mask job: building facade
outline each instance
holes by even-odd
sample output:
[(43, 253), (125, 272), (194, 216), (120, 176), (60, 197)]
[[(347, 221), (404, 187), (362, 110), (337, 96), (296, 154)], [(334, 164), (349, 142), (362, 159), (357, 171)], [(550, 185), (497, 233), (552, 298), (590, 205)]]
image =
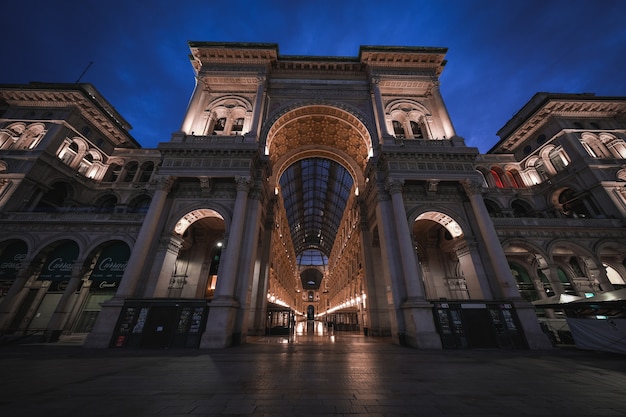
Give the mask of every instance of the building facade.
[(486, 155), (467, 145), (456, 132), (439, 91), (439, 77), (445, 65), (446, 48), (406, 47), (361, 47), (358, 57), (282, 56), (275, 44), (190, 42), (190, 59), (198, 80), (180, 129), (153, 149), (143, 149), (128, 132), (131, 127), (90, 84), (0, 85), (0, 326), (4, 339), (37, 333), (46, 340), (79, 337), (87, 347), (226, 347), (286, 326), (293, 320), (320, 321), (338, 331), (357, 330), (419, 348), (508, 347), (543, 348), (551, 346), (538, 321), (560, 320), (553, 310), (537, 311), (530, 302), (561, 294), (593, 295), (623, 286), (626, 275), (626, 173), (626, 98), (539, 93), (498, 132), (501, 139)]

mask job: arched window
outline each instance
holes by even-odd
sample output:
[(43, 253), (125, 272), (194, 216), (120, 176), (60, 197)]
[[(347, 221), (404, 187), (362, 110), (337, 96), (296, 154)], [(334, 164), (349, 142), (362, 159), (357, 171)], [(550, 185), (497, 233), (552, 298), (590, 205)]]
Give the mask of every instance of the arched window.
[(126, 165), (124, 177), (122, 181), (125, 182), (132, 182), (134, 179), (138, 169), (138, 163), (136, 162), (131, 162)]
[(214, 125), (212, 135), (216, 135), (224, 133), (224, 132), (226, 125), (226, 121), (227, 121), (226, 117), (221, 117), (216, 120)]
[(524, 184), (522, 180), (518, 171), (514, 170), (515, 171), (508, 171), (506, 172), (506, 176), (509, 182), (513, 188), (523, 188)]
[(414, 121), (410, 121), (410, 124), (413, 136), (416, 139), (421, 139), (424, 137), (420, 124)]
[(129, 212), (134, 213), (147, 213), (152, 199), (148, 196), (140, 196), (132, 201), (129, 205)]
[(557, 274), (559, 281), (560, 281), (564, 291), (564, 294), (573, 295), (577, 295), (574, 287), (572, 283), (565, 272), (561, 267), (557, 267)]
[(589, 155), (595, 158), (606, 158), (611, 157), (610, 153), (602, 141), (596, 135), (592, 133), (586, 132), (581, 135), (581, 142), (583, 146)]
[(488, 212), (491, 218), (492, 217), (503, 217), (501, 209), (499, 205), (493, 201), (491, 200), (485, 199), (484, 201)]
[(524, 201), (520, 200), (516, 200), (511, 203), (511, 207), (513, 211), (514, 217), (520, 218), (531, 217), (535, 217), (535, 212), (531, 205)]
[(238, 118), (236, 118), (233, 123), (231, 131), (236, 134), (242, 132), (244, 124), (244, 118), (242, 117)]
[(568, 217), (581, 218), (587, 218), (591, 217), (589, 211), (583, 202), (583, 198), (575, 194), (574, 190), (568, 188), (563, 191), (558, 197), (558, 201), (561, 206), (561, 209), (564, 215)]
[(490, 171), (496, 187), (499, 188), (505, 188), (503, 180), (500, 174), (497, 170), (492, 168), (491, 171)]
[(104, 179), (104, 182), (113, 182), (117, 181), (120, 175), (122, 168), (122, 166), (114, 163), (109, 166), (109, 169)]
[(20, 138), (17, 147), (21, 149), (31, 149), (35, 148), (43, 136), (45, 128), (43, 124), (38, 123), (29, 126), (23, 133)]
[(626, 144), (623, 139), (615, 137), (615, 136), (607, 134), (601, 134), (600, 139), (605, 145), (608, 149), (612, 157), (622, 159), (626, 159)]
[(98, 199), (95, 205), (98, 211), (108, 213), (114, 212), (116, 206), (118, 201), (116, 196), (112, 195), (108, 195), (102, 197)]
[(540, 298), (534, 285), (532, 279), (526, 270), (521, 266), (515, 263), (508, 263), (512, 274), (515, 277), (520, 295), (524, 300), (531, 302), (539, 299)]
[(398, 138), (402, 139), (406, 137), (404, 128), (401, 122), (396, 120), (393, 120), (392, 125), (393, 123), (394, 135), (397, 139)]
[(141, 166), (141, 170), (139, 178), (139, 182), (149, 182), (152, 176), (153, 170), (154, 172), (154, 163), (150, 161), (147, 162), (146, 162)]
[(79, 146), (76, 141), (72, 141), (69, 145), (60, 152), (58, 156), (65, 164), (71, 166), (74, 159), (77, 155), (79, 151)]
[(558, 172), (563, 170), (569, 165), (569, 161), (563, 149), (559, 147), (560, 148), (555, 148), (550, 151), (549, 156), (550, 161), (555, 170)]
[(87, 153), (83, 158), (80, 163), (78, 170), (80, 173), (86, 176), (89, 174), (94, 161), (94, 157), (91, 153)]

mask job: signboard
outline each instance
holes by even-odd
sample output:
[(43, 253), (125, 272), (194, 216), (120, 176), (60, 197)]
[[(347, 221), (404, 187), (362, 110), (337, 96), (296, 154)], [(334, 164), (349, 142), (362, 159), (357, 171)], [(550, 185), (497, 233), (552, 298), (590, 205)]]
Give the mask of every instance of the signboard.
[(91, 290), (98, 289), (115, 289), (119, 286), (130, 256), (130, 249), (126, 243), (118, 242), (107, 246), (101, 251), (94, 269), (91, 274), (90, 279), (92, 281)]
[(18, 271), (21, 267), (21, 264), (25, 259), (27, 255), (27, 244), (21, 241), (17, 241), (6, 246), (0, 255), (0, 281), (8, 281), (16, 279)]
[(49, 254), (39, 275), (38, 280), (49, 280), (57, 283), (70, 280), (74, 264), (78, 256), (79, 250), (78, 246), (73, 242), (68, 242), (58, 246)]

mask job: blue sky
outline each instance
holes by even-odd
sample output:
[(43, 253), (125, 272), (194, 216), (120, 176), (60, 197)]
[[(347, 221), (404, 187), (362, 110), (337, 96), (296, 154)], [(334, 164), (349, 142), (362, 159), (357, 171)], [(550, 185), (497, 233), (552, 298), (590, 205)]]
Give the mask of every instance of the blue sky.
[(444, 0), (394, 2), (361, 0), (315, 0), (201, 1), (197, 0), (107, 1), (21, 0), (2, 7), (3, 22), (0, 28), (4, 55), (0, 69), (0, 83), (55, 82), (75, 82), (89, 63), (93, 62), (80, 81), (93, 84), (133, 127), (131, 134), (145, 147), (154, 147), (157, 143), (169, 141), (172, 132), (178, 130), (194, 86), (194, 76), (188, 57), (188, 41), (277, 42), (281, 55), (312, 55), (357, 56), (360, 45), (427, 46), (448, 47), (448, 63), (441, 77), (441, 90), (458, 135), (466, 138), (466, 144), (487, 152), (497, 141), (496, 132), (537, 92), (591, 92), (599, 95), (626, 96), (626, 0), (492, 0)]

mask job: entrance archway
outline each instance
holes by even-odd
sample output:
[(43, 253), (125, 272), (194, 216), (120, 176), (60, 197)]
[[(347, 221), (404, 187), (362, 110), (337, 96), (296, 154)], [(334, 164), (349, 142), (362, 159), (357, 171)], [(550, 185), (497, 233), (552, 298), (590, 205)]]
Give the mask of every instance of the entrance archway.
[(364, 124), (355, 116), (345, 110), (323, 105), (314, 105), (291, 110), (276, 119), (267, 134), (265, 149), (272, 166), (272, 176), (267, 180), (277, 199), (277, 207), (274, 211), (272, 246), (267, 299), (276, 299), (290, 306), (303, 320), (316, 318), (323, 320), (328, 312), (364, 293), (360, 240), (358, 199), (359, 191), (365, 188), (365, 178), (363, 174), (372, 151), (371, 137)]

